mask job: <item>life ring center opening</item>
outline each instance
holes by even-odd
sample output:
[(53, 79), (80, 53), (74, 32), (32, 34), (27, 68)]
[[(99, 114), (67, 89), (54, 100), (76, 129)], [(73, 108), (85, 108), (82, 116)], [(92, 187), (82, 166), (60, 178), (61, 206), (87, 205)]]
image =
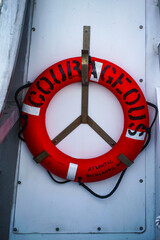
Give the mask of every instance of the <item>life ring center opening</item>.
[[(117, 143), (123, 131), (124, 121), (124, 117), (122, 108), (117, 98), (107, 89), (99, 84), (90, 82), (89, 87), (88, 115)], [(81, 83), (74, 83), (63, 88), (52, 98), (46, 111), (46, 128), (50, 139), (53, 139), (61, 132), (79, 116), (81, 115)], [(81, 124), (73, 131), (58, 144), (57, 143), (57, 148), (66, 154), (72, 157), (77, 158), (82, 158), (87, 159), (100, 156), (107, 152), (112, 148), (87, 124)]]

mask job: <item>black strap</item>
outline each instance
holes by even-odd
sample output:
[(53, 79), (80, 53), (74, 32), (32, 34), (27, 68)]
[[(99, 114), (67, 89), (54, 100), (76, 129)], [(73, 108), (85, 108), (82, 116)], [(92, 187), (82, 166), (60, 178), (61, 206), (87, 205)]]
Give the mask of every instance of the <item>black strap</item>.
[(20, 87), (16, 90), (15, 94), (14, 98), (15, 96), (15, 101), (19, 110), (20, 115), (22, 115), (22, 106), (19, 101), (18, 98), (19, 94), (22, 90), (31, 86), (32, 84), (33, 83), (29, 82), (28, 83)]
[(79, 178), (79, 181), (78, 181), (80, 185), (93, 195), (98, 198), (103, 199), (109, 198), (117, 189), (118, 188), (120, 183), (121, 183), (123, 177), (127, 169), (127, 168), (124, 170), (123, 170), (115, 186), (112, 190), (111, 192), (106, 195), (100, 195), (96, 193), (87, 186), (82, 182), (81, 183), (81, 178)]
[(21, 135), (27, 126), (27, 121), (28, 117), (25, 113), (24, 115), (21, 115), (20, 118), (24, 120), (24, 124), (22, 128), (19, 130), (18, 134), (18, 138), (25, 142), (24, 138), (21, 136)]
[(59, 181), (55, 179), (49, 171), (47, 171), (51, 179), (55, 182), (59, 184), (64, 184), (70, 182), (70, 180), (63, 181)]
[(30, 87), (32, 83), (30, 82), (28, 82), (28, 83), (22, 86), (16, 90), (15, 94), (14, 98), (15, 96), (15, 101), (17, 105), (19, 112), (20, 116), (21, 117), (19, 118), (24, 120), (24, 124), (22, 128), (20, 130), (18, 134), (18, 137), (23, 141), (25, 141), (23, 137), (21, 135), (26, 127), (27, 125), (27, 118), (28, 118), (27, 114), (22, 114), (22, 106), (19, 101), (18, 99), (19, 95), (20, 92), (24, 89)]
[(155, 112), (155, 115), (153, 120), (152, 123), (149, 128), (151, 129), (153, 126), (156, 120), (158, 113), (158, 107), (154, 104), (147, 101), (147, 104), (153, 108), (154, 108)]
[(154, 104), (147, 101), (147, 105), (152, 106), (150, 107), (154, 108), (155, 111), (155, 115), (151, 124), (149, 127), (150, 128), (146, 128), (143, 124), (143, 127), (146, 131), (147, 135), (147, 139), (141, 151), (141, 152), (146, 148), (149, 143), (151, 139), (151, 130), (156, 120), (158, 113), (158, 107)]

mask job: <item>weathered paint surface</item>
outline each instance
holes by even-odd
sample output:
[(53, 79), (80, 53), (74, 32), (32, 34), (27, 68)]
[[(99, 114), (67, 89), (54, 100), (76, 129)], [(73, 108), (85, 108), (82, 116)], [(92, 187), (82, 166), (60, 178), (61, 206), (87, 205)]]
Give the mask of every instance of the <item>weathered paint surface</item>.
[(6, 0), (2, 2), (2, 0), (1, 0), (0, 5), (2, 4), (0, 12), (0, 66), (0, 115), (2, 111), (6, 100), (12, 75), (16, 61), (17, 54), (19, 47), (20, 40), (21, 34), (23, 28), (23, 24), (26, 8), (26, 0), (20, 0), (22, 1), (16, 0)]

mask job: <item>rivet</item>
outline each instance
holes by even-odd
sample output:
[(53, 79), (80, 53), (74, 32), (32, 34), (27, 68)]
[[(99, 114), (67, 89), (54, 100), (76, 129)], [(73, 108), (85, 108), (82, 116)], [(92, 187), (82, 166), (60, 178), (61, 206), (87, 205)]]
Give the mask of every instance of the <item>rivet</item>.
[(138, 230), (141, 230), (142, 232), (143, 228), (142, 226), (138, 228), (140, 229)]
[(139, 79), (139, 83), (140, 81), (142, 84), (143, 80), (144, 79)]
[(21, 181), (18, 181), (18, 184), (21, 184)]
[(140, 24), (139, 29), (143, 29), (143, 25), (141, 25)]
[(143, 179), (140, 179), (139, 182), (142, 183), (143, 183)]
[(97, 230), (100, 231), (101, 231), (101, 227), (98, 227)]
[(13, 231), (17, 232), (18, 231), (17, 228), (16, 229), (14, 226)]
[(59, 230), (58, 226), (56, 229), (57, 233)]
[(35, 27), (32, 27), (32, 31), (35, 31), (36, 30)]

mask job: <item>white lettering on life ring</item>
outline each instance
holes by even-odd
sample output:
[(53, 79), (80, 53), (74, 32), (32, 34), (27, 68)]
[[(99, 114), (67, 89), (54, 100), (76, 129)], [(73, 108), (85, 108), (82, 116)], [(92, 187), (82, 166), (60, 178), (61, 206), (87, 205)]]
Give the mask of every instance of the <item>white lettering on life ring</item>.
[(76, 179), (75, 178), (78, 166), (78, 164), (70, 163), (69, 166), (67, 175), (67, 179), (72, 180)]
[(31, 106), (27, 104), (24, 103), (23, 106), (22, 111), (31, 115), (38, 116), (39, 116), (40, 112), (40, 108)]
[(126, 137), (137, 140), (142, 140), (142, 142), (145, 138), (146, 133), (144, 131), (142, 135), (141, 134), (142, 132), (137, 131), (134, 135), (130, 135), (128, 131), (130, 130), (132, 132), (136, 132), (134, 130), (128, 129), (127, 130)]
[(91, 75), (90, 80), (93, 81), (98, 82), (100, 77), (101, 72), (103, 63), (95, 61), (95, 68), (96, 74), (96, 78), (94, 73), (93, 75), (91, 72)]

